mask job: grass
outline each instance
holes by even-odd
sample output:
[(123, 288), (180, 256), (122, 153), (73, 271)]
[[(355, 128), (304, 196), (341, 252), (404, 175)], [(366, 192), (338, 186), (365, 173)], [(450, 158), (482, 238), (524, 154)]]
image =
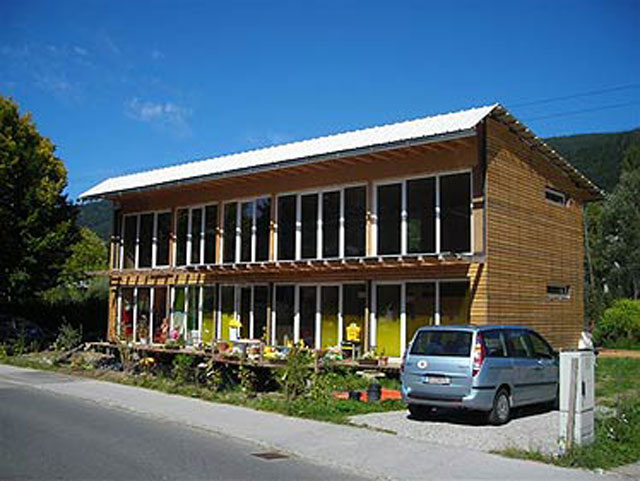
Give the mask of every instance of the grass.
[(614, 406), (620, 396), (626, 396), (640, 398), (640, 358), (598, 358), (596, 372), (596, 397), (599, 404), (610, 406)]
[[(96, 369), (80, 369), (65, 365), (49, 364), (47, 355), (40, 353), (36, 355), (14, 356), (0, 357), (0, 362), (17, 366), (49, 371), (145, 388), (173, 394), (202, 399), (208, 401), (243, 406), (259, 410), (278, 413), (291, 416), (341, 424), (350, 424), (349, 417), (355, 415), (406, 409), (405, 405), (400, 400), (391, 400), (375, 403), (366, 403), (357, 401), (333, 399), (330, 395), (315, 399), (307, 396), (287, 401), (284, 394), (278, 391), (272, 392), (255, 393), (248, 395), (237, 386), (218, 391), (193, 383), (179, 382), (169, 377), (161, 375), (129, 375), (119, 371)], [(365, 389), (369, 381), (352, 374), (344, 374), (334, 377), (337, 389)], [(387, 388), (396, 388), (400, 385), (397, 380), (387, 379), (380, 383)]]
[(610, 407), (616, 410), (615, 416), (604, 418), (596, 418), (596, 438), (593, 444), (586, 446), (578, 446), (565, 455), (556, 457), (533, 451), (509, 448), (497, 453), (509, 457), (549, 463), (565, 467), (593, 469), (608, 469), (640, 461), (640, 358), (601, 358), (597, 361), (596, 376), (596, 399), (598, 405)]

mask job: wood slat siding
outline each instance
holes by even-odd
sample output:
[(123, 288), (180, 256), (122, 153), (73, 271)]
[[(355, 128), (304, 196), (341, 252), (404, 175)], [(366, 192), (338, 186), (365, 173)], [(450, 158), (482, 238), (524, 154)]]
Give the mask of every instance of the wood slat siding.
[[(583, 235), (582, 202), (576, 199), (579, 194), (571, 183), (554, 169), (550, 169), (541, 153), (530, 148), (505, 126), (489, 118), (487, 125), (487, 259), (486, 268), (488, 272), (487, 303), (489, 323), (525, 324), (539, 331), (557, 348), (576, 348), (583, 325)], [(545, 199), (545, 189), (547, 185), (574, 195), (566, 207), (554, 205)], [(547, 286), (550, 282), (572, 287), (570, 300), (548, 300)]]

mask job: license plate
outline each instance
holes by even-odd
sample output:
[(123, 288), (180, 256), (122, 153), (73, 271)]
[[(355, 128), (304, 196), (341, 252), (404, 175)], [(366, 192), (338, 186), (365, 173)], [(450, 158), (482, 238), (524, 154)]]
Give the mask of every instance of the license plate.
[(446, 385), (450, 384), (450, 379), (449, 377), (437, 376), (425, 376), (424, 382), (428, 384), (441, 385)]

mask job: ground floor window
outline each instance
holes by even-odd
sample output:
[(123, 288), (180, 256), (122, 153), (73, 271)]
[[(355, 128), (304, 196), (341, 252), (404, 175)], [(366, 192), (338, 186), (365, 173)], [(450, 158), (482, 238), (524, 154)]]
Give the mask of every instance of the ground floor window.
[(167, 313), (167, 299), (168, 287), (126, 287), (120, 289), (118, 301), (119, 305), (117, 320), (117, 333), (120, 338), (127, 341), (134, 341), (140, 343), (163, 343), (168, 335), (169, 327)]
[(397, 357), (401, 355), (419, 327), (436, 324), (468, 324), (470, 317), (470, 292), (468, 280), (452, 281), (417, 281), (376, 283), (372, 305), (372, 333), (371, 344), (379, 355)]
[(341, 345), (346, 341), (352, 342), (362, 351), (366, 343), (380, 355), (399, 357), (420, 326), (438, 324), (469, 324), (471, 296), (469, 280), (423, 280), (372, 282), (370, 291), (365, 282), (317, 284), (274, 284), (271, 290), (268, 285), (215, 284), (196, 286), (152, 287), (125, 287), (120, 289), (118, 300), (118, 333), (121, 338), (142, 343), (163, 343), (170, 339), (182, 339), (188, 345), (209, 344), (214, 340), (261, 339), (271, 344), (284, 345), (301, 342), (308, 347), (322, 350)]
[(268, 298), (268, 285), (245, 285), (213, 284), (200, 286), (176, 286), (172, 288), (172, 306), (169, 338), (183, 339), (186, 345), (209, 345), (213, 340), (266, 339)]
[(173, 288), (173, 295), (171, 323), (169, 335), (169, 339), (178, 340), (184, 340), (185, 343), (190, 345), (199, 343), (201, 339), (202, 305), (201, 307), (202, 286), (177, 286)]
[(327, 349), (341, 345), (342, 341), (347, 339), (346, 329), (353, 322), (359, 329), (359, 345), (364, 341), (364, 331), (366, 300), (366, 285), (363, 283), (351, 284), (278, 285), (274, 287), (274, 301), (275, 309), (272, 316), (273, 335), (272, 343), (279, 345), (302, 342), (307, 347), (318, 349)]

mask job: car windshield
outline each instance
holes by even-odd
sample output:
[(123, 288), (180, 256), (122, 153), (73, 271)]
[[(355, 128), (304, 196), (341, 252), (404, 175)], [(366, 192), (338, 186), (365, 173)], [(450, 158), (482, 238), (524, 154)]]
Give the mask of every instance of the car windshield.
[(411, 348), (410, 353), (414, 355), (433, 356), (466, 357), (470, 356), (472, 332), (449, 330), (427, 330), (418, 332)]

